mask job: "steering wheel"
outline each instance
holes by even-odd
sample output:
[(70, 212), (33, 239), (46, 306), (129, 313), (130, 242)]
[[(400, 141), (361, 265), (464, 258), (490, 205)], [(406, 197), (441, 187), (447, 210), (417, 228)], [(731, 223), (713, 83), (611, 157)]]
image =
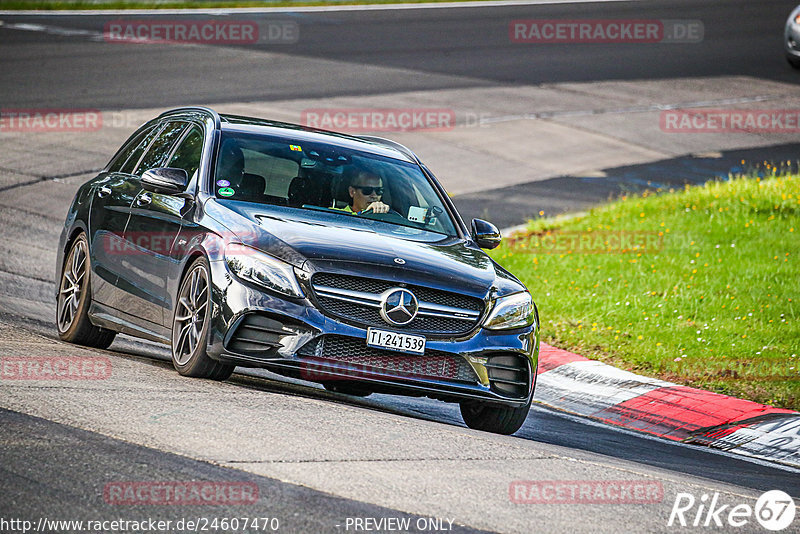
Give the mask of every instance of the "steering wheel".
[(365, 217), (368, 218), (388, 222), (393, 222), (391, 221), (407, 223), (407, 219), (401, 214), (397, 211), (391, 208), (388, 212), (384, 213), (376, 213), (371, 210), (361, 213), (361, 217)]

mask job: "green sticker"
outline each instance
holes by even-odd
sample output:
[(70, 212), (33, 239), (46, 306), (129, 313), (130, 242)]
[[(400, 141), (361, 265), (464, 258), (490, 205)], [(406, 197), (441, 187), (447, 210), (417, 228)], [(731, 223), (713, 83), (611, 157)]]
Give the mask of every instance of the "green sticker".
[(235, 193), (234, 189), (229, 187), (224, 187), (219, 189), (218, 190), (218, 194), (225, 197), (229, 197), (234, 195)]

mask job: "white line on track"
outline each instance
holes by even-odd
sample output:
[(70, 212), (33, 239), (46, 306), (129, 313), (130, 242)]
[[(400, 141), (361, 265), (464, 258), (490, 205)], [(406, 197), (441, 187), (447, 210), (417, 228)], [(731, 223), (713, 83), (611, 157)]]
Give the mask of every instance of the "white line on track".
[(70, 36), (79, 36), (102, 37), (102, 32), (88, 30), (65, 28), (54, 26), (29, 23), (7, 23), (3, 21), (0, 21), (0, 27), (17, 30), (28, 31), (42, 32), (55, 35)]
[(104, 33), (97, 31), (67, 28), (57, 26), (28, 23), (10, 23), (0, 20), (0, 28), (23, 31), (41, 32), (53, 35), (66, 36), (83, 36), (88, 37), (92, 40), (102, 40)]
[(500, 0), (494, 1), (415, 3), (383, 4), (341, 5), (309, 6), (292, 6), (253, 8), (197, 8), (175, 9), (87, 10), (62, 10), (58, 11), (36, 10), (0, 10), (0, 15), (45, 15), (49, 16), (70, 15), (159, 15), (200, 14), (217, 15), (267, 13), (320, 12), (409, 10), (410, 9), (441, 9), (529, 6), (560, 4), (593, 3), (626, 2), (633, 0)]

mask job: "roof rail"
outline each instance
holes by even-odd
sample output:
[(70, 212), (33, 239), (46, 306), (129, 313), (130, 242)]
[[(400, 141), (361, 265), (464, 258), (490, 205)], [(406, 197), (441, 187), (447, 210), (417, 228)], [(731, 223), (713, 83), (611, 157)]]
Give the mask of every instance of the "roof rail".
[(187, 106), (172, 109), (164, 112), (157, 117), (160, 118), (174, 114), (192, 112), (199, 112), (210, 116), (214, 122), (216, 130), (221, 128), (221, 119), (218, 113), (212, 109), (201, 106)]
[(417, 163), (420, 163), (419, 159), (413, 151), (398, 142), (388, 139), (376, 136), (362, 135), (363, 136), (356, 136), (361, 139), (385, 145), (395, 149), (407, 156)]

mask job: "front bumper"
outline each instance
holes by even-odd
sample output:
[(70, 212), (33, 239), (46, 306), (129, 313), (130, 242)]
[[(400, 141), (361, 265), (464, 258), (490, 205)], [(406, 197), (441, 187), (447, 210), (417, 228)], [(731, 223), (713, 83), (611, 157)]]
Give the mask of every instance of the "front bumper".
[(357, 383), (359, 388), (377, 392), (415, 396), (426, 396), (447, 401), (476, 400), (518, 407), (529, 403), (533, 393), (538, 359), (539, 342), (537, 326), (507, 331), (491, 331), (481, 328), (463, 337), (427, 336), (425, 355), (413, 355), (366, 347), (366, 329), (325, 316), (308, 298), (294, 299), (279, 296), (240, 280), (230, 273), (224, 261), (213, 261), (211, 267), (213, 309), (210, 326), (208, 355), (217, 360), (242, 366), (265, 368), (278, 373), (315, 382)]

